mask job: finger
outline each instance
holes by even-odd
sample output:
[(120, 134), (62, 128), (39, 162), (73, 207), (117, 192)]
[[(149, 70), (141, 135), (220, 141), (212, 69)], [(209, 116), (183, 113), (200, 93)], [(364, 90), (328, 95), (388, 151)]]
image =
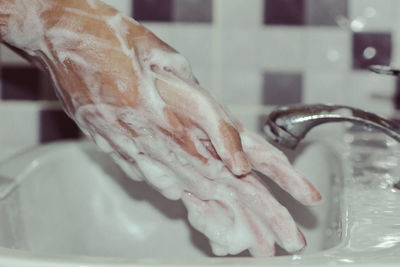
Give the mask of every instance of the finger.
[(135, 159), (139, 168), (145, 176), (146, 180), (149, 184), (155, 188), (165, 197), (172, 200), (177, 200), (181, 199), (184, 190), (181, 185), (177, 176), (173, 171), (161, 163), (146, 156), (142, 155), (136, 155)]
[[(270, 232), (265, 229), (270, 229), (279, 244), (289, 251), (297, 251), (304, 247), (305, 242), (290, 215), (272, 196), (262, 183), (252, 176), (248, 175), (242, 179), (235, 179), (229, 171), (224, 171), (231, 176), (223, 183), (217, 182), (201, 175), (189, 165), (181, 165), (169, 161), (164, 163), (177, 174), (185, 188), (184, 198), (188, 209), (189, 219), (195, 228), (202, 232), (212, 241), (214, 252), (219, 255), (224, 255), (228, 253), (237, 253), (247, 248), (252, 248), (256, 254), (269, 251), (272, 256), (273, 239), (270, 239)], [(274, 221), (275, 216), (280, 220)], [(245, 178), (250, 176), (254, 178)]]
[(254, 257), (270, 257), (275, 255), (275, 243), (274, 236), (269, 228), (251, 211), (246, 208), (242, 210), (246, 216), (250, 226), (254, 234), (255, 244), (251, 247), (249, 249), (250, 254)]
[(134, 180), (145, 180), (167, 198), (173, 200), (177, 200), (181, 198), (183, 192), (183, 188), (179, 184), (177, 176), (173, 171), (165, 166), (161, 163), (146, 156), (138, 151), (134, 139), (139, 137), (137, 132), (124, 122), (117, 119), (111, 128), (106, 126), (111, 121), (107, 121), (99, 114), (94, 114), (86, 112), (83, 116), (83, 120), (90, 129), (90, 134), (99, 147), (108, 152), (116, 151), (111, 154), (121, 168)]
[(164, 101), (178, 114), (183, 114), (207, 133), (215, 149), (220, 157), (232, 172), (236, 175), (242, 175), (248, 173), (251, 169), (250, 165), (243, 151), (239, 133), (235, 129), (224, 115), (223, 111), (218, 107), (207, 93), (195, 84), (190, 85), (177, 78), (172, 78), (155, 68), (154, 71), (158, 73), (156, 83), (157, 90)]
[(164, 111), (165, 116), (168, 118), (169, 123), (172, 128), (172, 132), (159, 126), (159, 130), (166, 136), (172, 139), (186, 152), (190, 155), (197, 158), (204, 163), (207, 163), (207, 158), (199, 152), (194, 139), (189, 135), (188, 129), (190, 123), (186, 119), (181, 116), (177, 116), (173, 111), (168, 108), (165, 108)]
[[(205, 190), (194, 188), (184, 194), (183, 198), (188, 211), (190, 221), (194, 227), (205, 234), (211, 241), (213, 250), (217, 255), (236, 254), (246, 249), (250, 250), (253, 256), (262, 257), (273, 256), (275, 252), (274, 241), (274, 236), (262, 217), (254, 213), (241, 199), (239, 191), (244, 187), (248, 188), (252, 186), (240, 179), (236, 179), (232, 174), (225, 169), (226, 174), (230, 177), (224, 180), (228, 183), (221, 183), (216, 180), (210, 180), (203, 177), (201, 179), (195, 178), (198, 186), (207, 189)], [(243, 198), (252, 201), (254, 200), (252, 192)], [(189, 176), (193, 179), (193, 171)], [(259, 194), (255, 200), (257, 202)]]
[[(276, 241), (280, 246), (289, 252), (293, 252), (301, 250), (307, 245), (303, 234), (298, 229), (294, 220), (286, 208), (281, 205), (266, 188), (258, 177), (254, 174), (250, 174), (240, 180), (247, 183), (247, 186), (243, 186), (239, 192), (242, 196), (241, 199), (247, 200), (246, 202), (249, 208), (260, 217), (273, 233)], [(253, 200), (249, 202), (247, 199)]]
[(304, 205), (313, 205), (321, 201), (321, 196), (317, 189), (303, 176), (294, 169), (284, 154), (259, 136), (246, 130), (241, 132), (241, 136), (244, 150), (253, 167), (276, 182), (279, 186), (290, 194)]
[(204, 234), (209, 240), (214, 254), (218, 256), (224, 256), (229, 253), (226, 247), (226, 240), (224, 240), (227, 235), (228, 229), (232, 224), (232, 220), (229, 216), (225, 216), (226, 210), (219, 206), (210, 204), (210, 201), (205, 201), (198, 199), (193, 193), (187, 192), (182, 196), (182, 201), (186, 208), (188, 212), (188, 219), (191, 225), (197, 230)]
[(273, 256), (275, 252), (274, 241), (270, 233), (262, 223), (258, 222), (254, 215), (247, 211), (239, 202), (231, 203), (210, 200), (206, 201), (201, 200), (191, 193), (186, 193), (183, 197), (183, 201), (188, 211), (188, 216), (189, 220), (194, 227), (203, 233), (209, 238), (214, 254), (221, 256), (229, 254), (237, 254), (247, 249), (250, 250), (253, 256), (264, 257)]

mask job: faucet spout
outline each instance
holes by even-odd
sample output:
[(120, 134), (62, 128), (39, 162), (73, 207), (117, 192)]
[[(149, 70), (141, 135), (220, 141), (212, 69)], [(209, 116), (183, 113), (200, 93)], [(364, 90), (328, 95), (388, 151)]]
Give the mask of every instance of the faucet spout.
[(329, 105), (318, 104), (314, 105), (300, 105), (279, 107), (270, 114), (264, 126), (264, 130), (269, 140), (287, 148), (294, 149), (312, 128), (324, 123), (348, 121), (355, 123), (364, 125), (370, 128), (378, 130), (388, 135), (394, 139), (400, 142), (400, 128), (396, 123), (381, 117), (375, 114), (351, 107), (338, 105)]

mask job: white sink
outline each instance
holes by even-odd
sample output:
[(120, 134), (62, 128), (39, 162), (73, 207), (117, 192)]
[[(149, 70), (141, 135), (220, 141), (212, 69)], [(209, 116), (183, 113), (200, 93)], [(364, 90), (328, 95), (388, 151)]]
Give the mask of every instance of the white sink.
[[(355, 251), (350, 241), (358, 240), (357, 225), (352, 224), (351, 216), (356, 216), (349, 196), (343, 188), (346, 180), (346, 166), (336, 144), (334, 148), (329, 142), (307, 142), (291, 156), (297, 169), (307, 176), (320, 191), (324, 199), (322, 205), (315, 207), (303, 207), (274, 185), (269, 183), (280, 201), (287, 207), (298, 223), (308, 242), (307, 248), (299, 255), (286, 255), (284, 251), (278, 249), (280, 256), (268, 259), (251, 259), (245, 252), (242, 257), (220, 258), (212, 257), (210, 248), (206, 239), (188, 225), (183, 205), (179, 202), (167, 200), (145, 184), (129, 179), (113, 162), (109, 156), (99, 151), (92, 143), (86, 142), (57, 143), (37, 148), (12, 159), (0, 166), (0, 175), (11, 179), (16, 185), (13, 191), (0, 202), (0, 266), (107, 266), (126, 265), (130, 266), (176, 264), (182, 265), (221, 266), (234, 264), (249, 265), (299, 264), (303, 266), (308, 264), (368, 262), (368, 248), (360, 247)], [(398, 194), (391, 194), (392, 202), (400, 199)], [(380, 261), (386, 254), (380, 251)], [(388, 257), (388, 262), (396, 258)], [(400, 220), (394, 225), (400, 226)], [(356, 236), (352, 239), (351, 232)]]

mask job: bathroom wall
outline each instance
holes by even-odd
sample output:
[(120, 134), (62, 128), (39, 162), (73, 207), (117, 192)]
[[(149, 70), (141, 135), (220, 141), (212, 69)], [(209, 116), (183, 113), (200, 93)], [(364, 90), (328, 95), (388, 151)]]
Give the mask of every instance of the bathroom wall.
[[(393, 114), (393, 96), (400, 85), (394, 77), (376, 75), (368, 71), (369, 66), (375, 64), (391, 64), (400, 66), (400, 29), (400, 1), (391, 0), (183, 0), (105, 0), (126, 14), (132, 15), (188, 58), (198, 79), (219, 101), (227, 105), (249, 127), (257, 130), (269, 106), (300, 103), (329, 103), (344, 104), (359, 107), (389, 116)], [(0, 160), (34, 145), (63, 139), (80, 138), (81, 134), (72, 121), (65, 116), (52, 90), (51, 82), (42, 74), (8, 49), (2, 46), (0, 52), (1, 59), (0, 144)]]

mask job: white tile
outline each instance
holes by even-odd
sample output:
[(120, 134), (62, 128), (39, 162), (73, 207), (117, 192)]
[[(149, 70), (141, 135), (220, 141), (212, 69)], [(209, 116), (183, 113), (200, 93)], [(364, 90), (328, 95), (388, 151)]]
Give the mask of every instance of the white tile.
[[(396, 66), (400, 67), (400, 27), (394, 27), (393, 31), (392, 32), (392, 64)], [(397, 14), (396, 18), (393, 22), (393, 25), (400, 25), (400, 1), (397, 2), (397, 5), (396, 10)]]
[(349, 3), (349, 19), (350, 27), (355, 31), (387, 31), (393, 29), (396, 25), (393, 23), (395, 19), (397, 14), (398, 2), (397, 0), (350, 0)]
[(29, 143), (22, 144), (24, 143), (20, 144), (16, 143), (18, 144), (2, 144), (2, 148), (0, 151), (0, 162), (7, 160), (11, 158), (32, 148), (36, 146), (38, 144), (27, 144)]
[(221, 42), (220, 46), (223, 65), (229, 67), (259, 69), (260, 57), (259, 44), (261, 37), (260, 30), (250, 29), (238, 29), (226, 29), (220, 33), (221, 35)]
[(2, 43), (0, 46), (1, 63), (4, 64), (26, 65), (27, 65), (31, 64), (19, 55), (14, 52), (4, 45)]
[(303, 101), (307, 104), (315, 104), (319, 103), (326, 104), (345, 104), (344, 96), (344, 92), (347, 88), (346, 83), (348, 79), (348, 73), (346, 72), (319, 71), (312, 70), (314, 71), (308, 71), (303, 74)]
[(218, 1), (213, 0), (218, 3), (216, 7), (218, 9), (217, 13), (220, 17), (221, 25), (228, 27), (261, 27), (263, 23), (263, 0), (216, 0)]
[(155, 34), (159, 38), (175, 49), (184, 56), (194, 65), (208, 65), (212, 63), (212, 26), (205, 24), (194, 24), (176, 23), (172, 24), (156, 23), (144, 23), (142, 24)]
[(256, 132), (261, 133), (261, 129), (262, 129), (261, 125), (262, 123), (262, 119), (260, 118), (266, 118), (266, 116), (265, 114), (253, 113), (239, 113), (237, 114), (233, 114), (234, 117), (247, 129), (253, 132)]
[(38, 144), (39, 136), (39, 113), (40, 107), (36, 103), (22, 102), (9, 102), (0, 104), (0, 119), (2, 126), (0, 129), (0, 147), (7, 147), (11, 148), (14, 146), (19, 147), (27, 147)]
[(221, 100), (224, 104), (255, 105), (262, 105), (262, 74), (258, 72), (254, 71), (249, 71), (246, 69), (228, 69), (223, 71), (222, 80), (222, 84), (223, 84)]
[(363, 109), (381, 114), (391, 114), (394, 108), (392, 100), (395, 90), (395, 79), (389, 76), (381, 76), (373, 73), (365, 72), (344, 72), (314, 71), (307, 71), (304, 76), (304, 97), (305, 103), (310, 104), (320, 103), (327, 104), (340, 104)]
[(266, 106), (243, 105), (245, 106), (239, 105), (241, 106), (233, 105), (228, 105), (231, 115), (244, 125), (248, 129), (255, 132), (262, 133), (261, 129), (262, 129), (261, 125), (264, 125), (267, 114), (271, 112), (274, 107), (270, 106), (266, 107)]
[(132, 3), (134, 3), (130, 0), (116, 0), (118, 1), (112, 0), (103, 0), (101, 1), (115, 8), (124, 14), (131, 17), (132, 15)]
[[(391, 63), (392, 65), (400, 68), (400, 29), (398, 29), (392, 32), (392, 56)], [(399, 21), (400, 23), (400, 18)]]
[(175, 41), (176, 36), (175, 35), (175, 31), (173, 31), (173, 26), (172, 28), (171, 24), (165, 23), (157, 23), (147, 22), (141, 24), (151, 31), (159, 38), (168, 44), (172, 45)]
[(304, 29), (298, 27), (294, 28), (288, 27), (277, 27), (267, 27), (256, 29), (251, 28), (247, 29), (242, 28), (226, 29), (221, 33), (222, 60), (224, 66), (239, 68), (247, 68), (254, 70), (262, 69), (267, 70), (292, 72), (304, 69), (305, 63), (305, 43), (306, 37)]
[(144, 23), (144, 25), (161, 39), (180, 53), (187, 58), (192, 68), (194, 74), (200, 82), (203, 88), (208, 89), (211, 93), (215, 93), (216, 88), (213, 87), (213, 53), (212, 32), (212, 28), (210, 25), (202, 24), (189, 24), (177, 23), (173, 24), (155, 23)]
[(196, 66), (192, 65), (192, 69), (193, 73), (197, 79), (200, 83), (201, 87), (202, 87), (211, 93), (211, 94), (215, 95), (216, 88), (213, 87), (213, 76), (212, 69), (207, 67), (200, 66)]
[(179, 52), (187, 58), (192, 65), (210, 66), (212, 62), (212, 55), (213, 57), (212, 48), (213, 50), (212, 41), (212, 27), (207, 24), (175, 24), (172, 28), (172, 35), (175, 35), (174, 40), (169, 44), (172, 46)]
[(380, 114), (389, 115), (394, 111), (393, 97), (395, 93), (395, 78), (389, 76), (379, 75), (367, 72), (352, 72), (346, 84), (347, 86), (344, 92), (344, 98), (346, 104)]
[(193, 69), (197, 69), (208, 68), (212, 65), (213, 59), (212, 26), (205, 24), (189, 24), (177, 23), (172, 25), (159, 23), (145, 23), (144, 25), (150, 30), (159, 38), (175, 49), (181, 54), (187, 58)]
[(253, 43), (257, 44), (255, 55), (259, 62), (260, 67), (266, 70), (281, 71), (300, 71), (304, 69), (306, 56), (306, 34), (304, 29), (298, 27), (294, 28), (288, 27), (265, 27), (262, 31), (254, 35), (252, 39), (247, 40), (248, 43)]
[(309, 27), (306, 32), (306, 58), (306, 68), (308, 69), (337, 71), (350, 70), (351, 64), (351, 51), (352, 47), (351, 40), (351, 32), (337, 27)]

